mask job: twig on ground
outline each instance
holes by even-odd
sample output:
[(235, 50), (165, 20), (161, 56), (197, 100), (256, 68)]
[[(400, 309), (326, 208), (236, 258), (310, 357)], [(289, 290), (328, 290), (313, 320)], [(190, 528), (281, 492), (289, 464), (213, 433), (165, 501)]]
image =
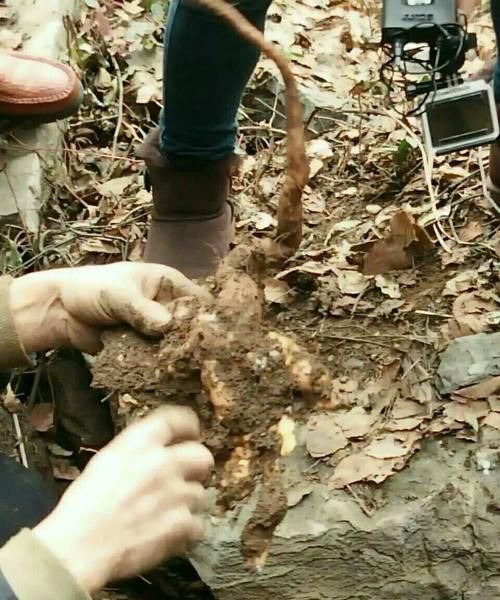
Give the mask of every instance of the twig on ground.
[[(118, 156), (105, 149), (84, 149), (68, 148), (66, 147), (61, 151), (65, 154), (71, 154), (85, 156), (96, 156), (100, 158), (116, 161), (126, 162), (132, 164), (142, 165), (143, 161), (136, 158), (125, 156)], [(13, 136), (10, 137), (17, 143), (15, 144), (7, 144), (4, 149), (11, 150), (17, 150), (21, 149), (32, 152), (41, 153), (54, 153), (54, 148), (38, 146), (32, 146), (24, 143)]]
[(415, 314), (426, 316), (430, 316), (447, 319), (453, 318), (453, 315), (445, 313), (438, 313), (430, 311), (420, 310), (414, 310)]
[(35, 371), (35, 374), (31, 391), (27, 406), (27, 412), (31, 411), (35, 404), (37, 397), (40, 383), (43, 372), (45, 368), (45, 355), (42, 353), (40, 353)]
[(239, 128), (239, 132), (252, 131), (262, 131), (270, 133), (273, 133), (281, 135), (286, 135), (286, 130), (281, 129), (273, 127), (267, 124), (263, 124), (261, 125), (257, 125), (243, 126)]
[(110, 56), (110, 59), (115, 70), (118, 86), (118, 116), (115, 131), (113, 138), (112, 152), (112, 156), (116, 156), (118, 148), (119, 138), (121, 132), (123, 121), (124, 88), (123, 83), (122, 75), (117, 61), (114, 56)]
[(27, 456), (26, 449), (24, 444), (24, 440), (20, 424), (18, 415), (16, 413), (12, 413), (12, 417), (14, 426), (15, 433), (19, 451), (20, 458), (22, 463), (25, 468), (29, 468), (29, 464)]
[(327, 334), (323, 334), (323, 337), (329, 339), (359, 343), (371, 345), (375, 345), (381, 347), (399, 351), (401, 350), (394, 344), (388, 344), (365, 338), (340, 335)]

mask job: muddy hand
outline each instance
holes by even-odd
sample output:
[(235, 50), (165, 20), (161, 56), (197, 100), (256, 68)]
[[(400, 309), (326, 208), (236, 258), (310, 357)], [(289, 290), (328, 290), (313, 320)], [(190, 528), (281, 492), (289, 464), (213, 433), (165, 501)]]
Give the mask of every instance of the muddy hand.
[(103, 328), (123, 323), (127, 323), (142, 333), (150, 335), (158, 334), (167, 330), (172, 317), (164, 303), (183, 296), (196, 296), (209, 299), (208, 293), (175, 270), (161, 265), (130, 263), (119, 263), (111, 265), (54, 270), (27, 275), (14, 281), (11, 287), (11, 309), (20, 340), (27, 352), (44, 350), (62, 345), (72, 345), (91, 354), (101, 349), (101, 332)]
[(186, 549), (201, 539), (203, 534), (203, 520), (201, 515), (206, 508), (206, 493), (202, 484), (210, 474), (213, 467), (213, 459), (209, 451), (198, 442), (200, 433), (197, 417), (190, 410), (177, 407), (166, 407), (129, 427), (107, 447), (93, 458), (79, 479), (72, 484), (52, 514), (34, 529), (34, 533), (65, 565), (85, 591), (92, 593), (111, 580), (120, 579), (136, 575), (155, 566), (168, 557), (185, 553)]

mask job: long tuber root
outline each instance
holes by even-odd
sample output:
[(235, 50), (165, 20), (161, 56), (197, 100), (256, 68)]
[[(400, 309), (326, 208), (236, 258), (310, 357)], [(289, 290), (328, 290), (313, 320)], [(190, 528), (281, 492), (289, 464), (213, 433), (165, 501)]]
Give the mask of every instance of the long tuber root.
[[(205, 442), (215, 455), (220, 505), (230, 507), (254, 488), (256, 475), (262, 476), (267, 483), (262, 502), (257, 508), (244, 535), (245, 557), (257, 561), (267, 553), (260, 541), (263, 526), (268, 538), (284, 514), (287, 505), (277, 501), (278, 510), (270, 511), (266, 497), (268, 487), (273, 495), (276, 487), (273, 481), (280, 445), (278, 427), (284, 412), (301, 398), (308, 407), (328, 405), (332, 395), (332, 380), (327, 368), (292, 338), (270, 329), (265, 320), (265, 305), (261, 277), (268, 263), (278, 263), (294, 254), (302, 241), (302, 195), (309, 173), (305, 149), (303, 114), (296, 83), (287, 60), (277, 48), (271, 43), (234, 8), (222, 0), (194, 0), (200, 5), (227, 20), (241, 35), (259, 48), (279, 66), (286, 88), (287, 130), (287, 165), (286, 180), (280, 195), (276, 236), (261, 249), (239, 245), (223, 260), (214, 279), (214, 299), (210, 302), (201, 302), (195, 298), (181, 298), (171, 302), (172, 327), (164, 339), (156, 342), (142, 338), (130, 330), (108, 331), (103, 338), (104, 348), (93, 367), (94, 386), (115, 390), (113, 406), (119, 426), (166, 401), (194, 407), (202, 422)], [(278, 490), (278, 501), (283, 496)]]
[(208, 9), (224, 19), (243, 37), (256, 46), (272, 60), (276, 63), (282, 75), (285, 86), (285, 92), (287, 123), (287, 167), (286, 180), (280, 195), (277, 218), (278, 224), (275, 240), (265, 249), (267, 258), (277, 262), (290, 257), (297, 251), (302, 239), (302, 224), (303, 220), (302, 197), (302, 192), (308, 181), (309, 173), (309, 168), (305, 150), (305, 141), (303, 121), (303, 111), (296, 82), (287, 59), (276, 46), (267, 40), (259, 30), (255, 27), (234, 7), (223, 0), (196, 0), (197, 4)]

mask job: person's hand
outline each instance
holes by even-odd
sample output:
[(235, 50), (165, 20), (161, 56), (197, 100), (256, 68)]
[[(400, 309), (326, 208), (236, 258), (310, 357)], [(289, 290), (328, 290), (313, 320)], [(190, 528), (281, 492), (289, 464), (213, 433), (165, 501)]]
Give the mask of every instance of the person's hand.
[(199, 443), (199, 426), (197, 418), (191, 411), (177, 407), (160, 409), (127, 429), (92, 459), (79, 479), (71, 485), (53, 513), (34, 529), (34, 533), (71, 572), (81, 587), (91, 593), (113, 580), (134, 576), (155, 566), (168, 557), (182, 554), (203, 536), (202, 512), (206, 509), (205, 491), (201, 483), (207, 479), (213, 467), (213, 459), (209, 451)]
[(481, 0), (458, 0), (457, 5), (458, 10), (464, 13), (468, 17), (470, 17), (476, 7), (480, 5)]
[(117, 263), (112, 265), (51, 270), (32, 274), (19, 278), (12, 283), (10, 303), (15, 325), (21, 342), (26, 352), (42, 351), (62, 345), (72, 345), (83, 351), (95, 354), (101, 347), (101, 329), (121, 323), (127, 323), (144, 334), (158, 334), (167, 330), (172, 317), (164, 304), (172, 299), (183, 296), (197, 296), (209, 299), (208, 293), (172, 268), (154, 264), (128, 263)]

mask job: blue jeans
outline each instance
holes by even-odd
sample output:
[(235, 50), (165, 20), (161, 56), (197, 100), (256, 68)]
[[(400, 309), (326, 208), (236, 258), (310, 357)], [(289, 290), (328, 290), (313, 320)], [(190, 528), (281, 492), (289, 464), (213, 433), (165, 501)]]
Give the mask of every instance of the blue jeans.
[(41, 521), (55, 508), (56, 502), (55, 496), (42, 477), (35, 471), (26, 469), (13, 459), (0, 453), (0, 547), (4, 545), (10, 538), (18, 533), (21, 529), (33, 527)]
[[(164, 107), (160, 124), (162, 153), (168, 156), (210, 160), (221, 159), (234, 151), (237, 133), (237, 113), (244, 90), (259, 58), (259, 51), (239, 35), (225, 21), (187, 0), (171, 0), (165, 36), (164, 81)], [(272, 0), (232, 0), (232, 2), (248, 20), (263, 31), (267, 12)]]

